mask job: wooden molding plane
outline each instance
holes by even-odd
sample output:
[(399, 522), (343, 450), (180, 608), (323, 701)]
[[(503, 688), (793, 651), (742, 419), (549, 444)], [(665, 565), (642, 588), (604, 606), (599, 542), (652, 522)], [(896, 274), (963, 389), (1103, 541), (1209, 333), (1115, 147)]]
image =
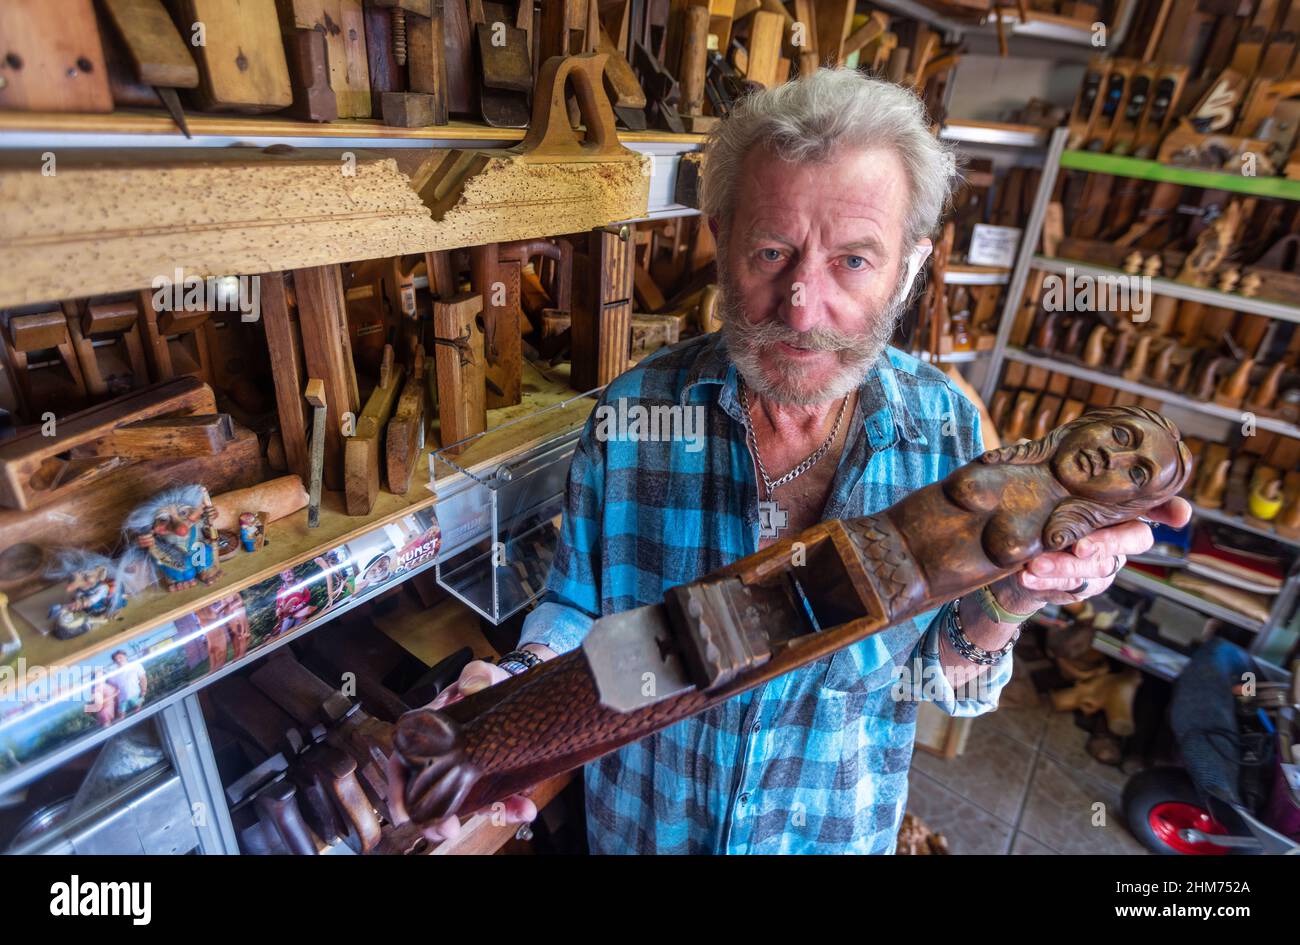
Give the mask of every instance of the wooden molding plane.
[(43, 428), (36, 428), (0, 444), (0, 506), (27, 511), (38, 508), (139, 459), (179, 458), (220, 453), (235, 436), (228, 416), (217, 414), (213, 390), (195, 378), (181, 378), (147, 387), (56, 421), (53, 435), (47, 436)]
[[(539, 73), (530, 130), (519, 146), (506, 150), (450, 150), (429, 158), (412, 176), (412, 183), (436, 221), (434, 240), (421, 249), (442, 249), (589, 230), (613, 221), (644, 216), (648, 209), (651, 157), (629, 150), (618, 141), (612, 110), (601, 82), (606, 58), (603, 52), (547, 59)], [(579, 140), (569, 123), (564, 90), (571, 81), (586, 130), (585, 140)], [(591, 173), (594, 162), (603, 165), (602, 173)]]
[(58, 154), (57, 174), (44, 176), (40, 160), (13, 154), (0, 161), (0, 270), (11, 275), (0, 283), (0, 308), (144, 289), (161, 277), (172, 280), (178, 267), (187, 279), (250, 274), (413, 253), (466, 244), (436, 225), (395, 160), (359, 152), (272, 153), (205, 149), (202, 155), (139, 153)]
[(392, 346), (386, 344), (378, 382), (357, 419), (355, 432), (344, 441), (344, 473), (346, 508), (349, 515), (368, 515), (378, 495), (381, 478), (381, 457), (386, 429), (402, 386), (403, 369), (395, 364)]
[(417, 464), (425, 443), (425, 433), (427, 390), (425, 354), (421, 345), (416, 347), (411, 374), (400, 394), (392, 417), (389, 422), (386, 439), (386, 465), (388, 489), (395, 494), (402, 495), (408, 493)]

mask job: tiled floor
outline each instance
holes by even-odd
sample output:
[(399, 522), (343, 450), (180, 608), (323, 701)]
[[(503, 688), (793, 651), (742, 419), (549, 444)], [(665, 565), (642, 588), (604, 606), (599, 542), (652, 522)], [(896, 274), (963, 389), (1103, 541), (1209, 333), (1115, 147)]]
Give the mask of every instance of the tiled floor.
[(1037, 665), (1018, 660), (1016, 674), (1003, 693), (998, 711), (975, 719), (963, 755), (949, 761), (919, 750), (913, 760), (908, 808), (932, 829), (945, 835), (953, 854), (1143, 854), (1147, 852), (1126, 830), (1120, 808), (1120, 794), (1127, 775), (1119, 769), (1093, 760), (1084, 749), (1089, 734), (1075, 724), (1073, 714), (1053, 712), (1047, 697), (1036, 692), (1028, 677)]

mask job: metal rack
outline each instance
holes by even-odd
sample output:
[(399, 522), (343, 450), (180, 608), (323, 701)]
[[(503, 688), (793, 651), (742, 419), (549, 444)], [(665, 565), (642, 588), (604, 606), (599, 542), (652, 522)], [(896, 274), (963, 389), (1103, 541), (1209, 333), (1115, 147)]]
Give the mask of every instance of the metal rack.
[[(1005, 361), (1011, 360), (1151, 399), (1208, 417), (1240, 422), (1241, 411), (1202, 401), (1067, 361), (1036, 355), (1010, 346), (1009, 339), (1032, 270), (1110, 277), (1121, 271), (1042, 255), (1038, 251), (1047, 210), (1061, 168), (1066, 168), (1196, 186), (1281, 199), (1300, 200), (1300, 183), (1273, 178), (1256, 178), (1166, 166), (1153, 161), (1065, 149), (1069, 129), (1057, 128), (1048, 142), (1047, 157), (1011, 275), (994, 345), (980, 394), (989, 403), (998, 387)], [(1166, 597), (1254, 632), (1251, 652), (1267, 666), (1264, 654), (1276, 659), (1278, 638), (1300, 597), (1300, 559), (1296, 561), (1274, 601), (1268, 620), (1262, 623), (1132, 570), (1121, 571), (1121, 582), (1133, 588)], [(1172, 297), (1300, 323), (1300, 307), (1184, 285), (1168, 279), (1151, 279), (1152, 291)], [(1300, 544), (1220, 512), (1194, 507), (1197, 516), (1267, 537), (1293, 548)], [(1300, 439), (1300, 426), (1267, 417), (1257, 417), (1256, 428)]]

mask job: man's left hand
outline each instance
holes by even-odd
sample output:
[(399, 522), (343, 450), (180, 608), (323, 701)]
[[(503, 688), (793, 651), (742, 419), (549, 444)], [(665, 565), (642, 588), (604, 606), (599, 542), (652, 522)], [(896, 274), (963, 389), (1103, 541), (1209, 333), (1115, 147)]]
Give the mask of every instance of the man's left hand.
[[(1069, 552), (1046, 552), (1032, 559), (1023, 570), (996, 583), (992, 588), (1004, 607), (1016, 613), (1032, 612), (1047, 603), (1058, 604), (1075, 603), (1097, 595), (1109, 588), (1129, 555), (1142, 554), (1152, 547), (1154, 541), (1150, 526), (1137, 520), (1098, 530), (1078, 541)], [(1191, 520), (1192, 508), (1182, 497), (1176, 497), (1149, 511), (1146, 516), (1149, 520), (1179, 529)]]

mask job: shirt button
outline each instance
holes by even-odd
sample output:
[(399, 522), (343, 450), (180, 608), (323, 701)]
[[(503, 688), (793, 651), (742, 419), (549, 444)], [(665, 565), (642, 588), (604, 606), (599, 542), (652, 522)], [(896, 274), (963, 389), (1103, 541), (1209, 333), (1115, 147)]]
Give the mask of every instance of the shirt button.
[(761, 723), (755, 722), (752, 728), (752, 733), (758, 733), (761, 728)]
[(742, 793), (738, 799), (741, 805), (747, 804), (749, 799), (749, 793)]

